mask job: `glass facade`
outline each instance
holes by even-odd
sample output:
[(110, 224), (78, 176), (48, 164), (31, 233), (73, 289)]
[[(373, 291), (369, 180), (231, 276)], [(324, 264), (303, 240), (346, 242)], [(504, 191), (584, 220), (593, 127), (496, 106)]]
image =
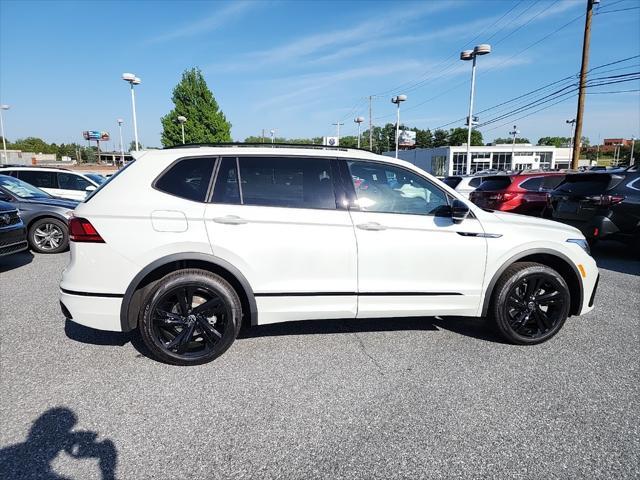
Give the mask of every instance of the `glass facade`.
[(491, 168), (491, 152), (480, 152), (478, 153), (472, 153), (471, 156), (472, 161), (471, 168), (471, 173), (473, 174), (477, 172)]
[(453, 155), (453, 168), (452, 175), (462, 175), (466, 174), (466, 153), (456, 152)]
[(433, 175), (438, 177), (447, 176), (446, 167), (446, 163), (447, 157), (444, 155), (432, 155), (431, 172)]
[(493, 157), (492, 168), (502, 171), (511, 169), (511, 163), (512, 157), (511, 153), (499, 152), (494, 152)]

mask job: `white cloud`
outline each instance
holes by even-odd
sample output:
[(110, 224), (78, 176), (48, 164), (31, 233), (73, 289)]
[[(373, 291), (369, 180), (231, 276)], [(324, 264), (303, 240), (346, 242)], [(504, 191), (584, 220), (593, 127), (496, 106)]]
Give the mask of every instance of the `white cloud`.
[(160, 43), (181, 38), (193, 36), (215, 30), (226, 25), (230, 22), (243, 15), (251, 8), (255, 8), (260, 4), (248, 1), (235, 1), (224, 5), (221, 9), (204, 18), (196, 20), (173, 31), (166, 32), (147, 41), (148, 44)]

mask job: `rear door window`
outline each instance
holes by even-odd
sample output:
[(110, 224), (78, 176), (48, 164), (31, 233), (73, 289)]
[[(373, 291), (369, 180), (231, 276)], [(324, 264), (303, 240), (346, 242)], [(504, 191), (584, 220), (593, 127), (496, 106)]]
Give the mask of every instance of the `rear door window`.
[(180, 160), (175, 163), (156, 180), (155, 184), (155, 188), (166, 193), (182, 198), (194, 201), (201, 202), (205, 201), (213, 170), (215, 159), (207, 157), (198, 157), (196, 158), (189, 158)]
[(536, 177), (534, 178), (530, 178), (521, 183), (520, 186), (523, 189), (532, 192), (536, 192), (540, 191), (542, 184), (543, 177)]
[(511, 183), (511, 177), (504, 175), (506, 176), (501, 176), (485, 177), (483, 182), (478, 186), (477, 191), (492, 191), (501, 190), (507, 188)]
[(57, 173), (58, 181), (58, 188), (62, 189), (80, 191), (86, 191), (86, 188), (93, 185), (89, 181), (78, 175), (71, 173)]
[(239, 174), (241, 199), (244, 205), (298, 208), (329, 209), (336, 209), (336, 203), (330, 159), (318, 158), (283, 157), (239, 157), (240, 170)]
[(39, 188), (49, 188), (54, 189), (58, 188), (56, 174), (55, 172), (31, 170), (19, 170), (18, 173), (18, 178), (30, 184)]

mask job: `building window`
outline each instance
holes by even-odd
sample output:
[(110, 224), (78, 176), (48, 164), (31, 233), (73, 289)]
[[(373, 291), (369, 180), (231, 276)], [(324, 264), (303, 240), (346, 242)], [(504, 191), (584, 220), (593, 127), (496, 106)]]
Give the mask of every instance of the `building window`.
[(549, 170), (551, 169), (552, 159), (552, 152), (536, 152), (535, 155), (539, 157), (539, 168), (543, 170)]
[(511, 169), (511, 153), (497, 152), (493, 152), (493, 168), (502, 171)]
[(462, 175), (466, 174), (466, 153), (455, 152), (453, 155), (453, 168), (452, 175)]
[(447, 157), (443, 155), (437, 155), (432, 157), (431, 173), (435, 176), (439, 177), (446, 176), (445, 165), (446, 167), (446, 161)]
[(471, 169), (471, 173), (474, 174), (480, 171), (485, 170), (490, 168), (491, 164), (491, 152), (479, 152), (477, 153), (472, 153), (471, 156), (472, 160)]

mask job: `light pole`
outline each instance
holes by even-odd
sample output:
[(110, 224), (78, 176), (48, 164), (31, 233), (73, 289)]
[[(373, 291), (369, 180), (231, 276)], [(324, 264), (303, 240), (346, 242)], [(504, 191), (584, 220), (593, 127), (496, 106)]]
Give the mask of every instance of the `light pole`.
[(407, 101), (407, 95), (398, 95), (391, 98), (391, 102), (397, 105), (397, 118), (396, 127), (395, 150), (395, 158), (398, 159), (399, 139), (400, 114), (400, 106), (401, 102)]
[(632, 142), (630, 155), (629, 166), (633, 165), (634, 163), (633, 159), (635, 142), (635, 136), (632, 135), (631, 140)]
[(182, 143), (184, 146), (185, 142), (185, 137), (184, 124), (187, 120), (188, 119), (184, 116), (178, 116), (177, 119), (181, 126), (182, 138)]
[(124, 165), (124, 150), (122, 133), (122, 129), (123, 119), (119, 118), (118, 117), (117, 121), (119, 129), (120, 150), (121, 164), (123, 167)]
[(338, 121), (337, 123), (333, 123), (332, 125), (337, 127), (337, 132), (338, 146), (340, 142), (340, 126), (345, 124)]
[(473, 123), (473, 108), (475, 88), (476, 64), (476, 60), (477, 56), (485, 55), (491, 53), (491, 46), (488, 44), (480, 44), (475, 46), (473, 50), (465, 50), (460, 53), (460, 59), (464, 61), (472, 60), (472, 71), (471, 84), (469, 108), (469, 112), (467, 120), (468, 127), (467, 142), (466, 165), (466, 172), (468, 176), (471, 171), (471, 151), (470, 147), (471, 141), (471, 134)]
[(139, 152), (139, 146), (137, 124), (136, 113), (135, 100), (134, 85), (138, 85), (141, 83), (141, 79), (134, 74), (130, 73), (122, 73), (122, 79), (130, 84), (131, 94), (132, 108), (132, 112), (134, 132), (135, 150)]
[(515, 150), (516, 136), (521, 132), (518, 130), (516, 125), (513, 126), (513, 131), (508, 132), (510, 133), (508, 134), (513, 135), (512, 149), (511, 166), (511, 170), (515, 169), (514, 168), (514, 158)]
[(566, 120), (566, 124), (570, 124), (571, 125), (570, 130), (570, 138), (569, 147), (572, 148), (573, 148), (574, 142), (574, 128), (576, 121), (575, 117), (574, 119), (568, 120)]
[(4, 163), (7, 162), (8, 157), (7, 152), (5, 135), (4, 128), (2, 112), (3, 110), (7, 110), (11, 107), (10, 106), (5, 104), (1, 104), (3, 105), (0, 105), (0, 132), (2, 136), (3, 148), (3, 155), (2, 162), (0, 162), (0, 163)]
[(276, 130), (275, 129), (271, 129), (270, 132), (271, 138), (271, 142), (272, 144), (275, 143), (275, 134)]
[(364, 117), (360, 116), (357, 116), (354, 120), (355, 124), (356, 122), (358, 126), (357, 148), (360, 148), (361, 144), (361, 124), (365, 121)]

